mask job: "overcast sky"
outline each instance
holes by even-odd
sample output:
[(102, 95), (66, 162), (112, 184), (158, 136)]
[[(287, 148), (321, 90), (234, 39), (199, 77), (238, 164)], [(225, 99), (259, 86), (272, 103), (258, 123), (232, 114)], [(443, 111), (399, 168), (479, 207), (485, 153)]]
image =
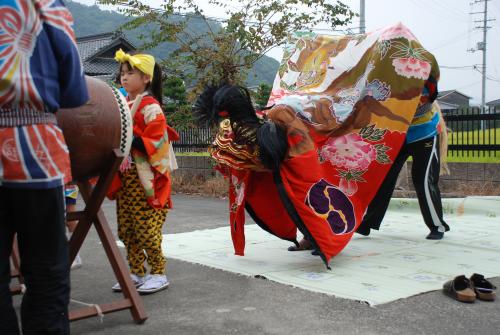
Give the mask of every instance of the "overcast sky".
[[(481, 97), (481, 74), (471, 66), (477, 65), (481, 70), (482, 52), (478, 51), (471, 53), (467, 49), (475, 48), (477, 43), (482, 41), (482, 31), (473, 28), (482, 25), (483, 14), (470, 15), (469, 12), (483, 12), (484, 2), (474, 4), (471, 9), (470, 3), (475, 0), (365, 0), (366, 8), (366, 27), (368, 31), (396, 23), (400, 21), (408, 27), (425, 47), (435, 55), (441, 67), (441, 79), (439, 84), (440, 90), (455, 89), (472, 97), (474, 103), (480, 103)], [(491, 79), (487, 79), (486, 101), (500, 99), (500, 0), (490, 0), (488, 4), (488, 18), (497, 20), (488, 23), (491, 28), (487, 33), (487, 76)], [(220, 10), (206, 6), (205, 10), (207, 15), (217, 17), (223, 17)], [(359, 11), (360, 0), (343, 0), (355, 12)], [(278, 48), (269, 52), (268, 55), (280, 60), (282, 53)], [(356, 32), (359, 25), (359, 18), (355, 18), (351, 26)], [(162, 0), (147, 0), (146, 2), (154, 6), (160, 4)], [(86, 4), (94, 4), (96, 0), (73, 0)], [(200, 5), (207, 2), (203, 0), (199, 0)], [(445, 67), (458, 67), (453, 70)]]

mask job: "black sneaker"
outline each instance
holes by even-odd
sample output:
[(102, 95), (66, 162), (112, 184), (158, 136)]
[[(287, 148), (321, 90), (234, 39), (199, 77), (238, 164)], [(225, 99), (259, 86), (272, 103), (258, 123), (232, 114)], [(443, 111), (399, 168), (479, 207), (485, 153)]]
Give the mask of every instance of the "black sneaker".
[(426, 237), (426, 239), (431, 240), (440, 240), (444, 237), (444, 233), (442, 232), (434, 231), (436, 232), (430, 232)]
[(311, 253), (311, 255), (316, 256), (320, 256), (320, 255), (319, 251), (315, 250), (314, 249)]
[(368, 227), (363, 227), (360, 225), (356, 231), (356, 233), (357, 233), (364, 236), (369, 236), (371, 231), (372, 230)]

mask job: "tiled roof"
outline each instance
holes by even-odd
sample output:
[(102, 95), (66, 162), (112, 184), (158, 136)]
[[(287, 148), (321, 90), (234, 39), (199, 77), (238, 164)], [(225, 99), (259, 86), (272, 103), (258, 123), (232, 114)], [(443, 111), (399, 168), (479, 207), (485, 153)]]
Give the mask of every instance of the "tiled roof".
[(437, 100), (437, 102), (440, 108), (444, 111), (452, 109), (458, 109), (460, 106), (456, 104), (450, 103), (445, 102)]
[(96, 53), (103, 48), (111, 44), (115, 39), (119, 37), (116, 33), (106, 33), (102, 34), (82, 37), (77, 39), (77, 44), (80, 55), (83, 61), (85, 61)]
[(497, 100), (493, 100), (486, 103), (486, 105), (491, 106), (500, 106), (500, 99), (495, 99)]
[(447, 90), (443, 91), (439, 91), (438, 94), (438, 99), (441, 98), (445, 97), (453, 93), (460, 95), (461, 95), (466, 98), (471, 99), (471, 97), (463, 93), (456, 90)]
[(114, 54), (115, 49), (122, 48), (126, 51), (136, 48), (125, 38), (121, 32), (112, 32), (101, 34), (88, 36), (77, 38), (77, 44), (83, 64), (85, 74), (91, 76), (107, 78), (113, 80), (118, 68), (116, 61), (110, 55)]
[(106, 75), (110, 74), (114, 74), (118, 72), (118, 67), (117, 63), (114, 59), (108, 58), (102, 58), (98, 57), (93, 59), (89, 61), (84, 62), (84, 70), (86, 74), (92, 76), (106, 74)]
[(120, 47), (127, 51), (135, 48), (123, 35), (121, 32), (112, 32), (101, 34), (88, 36), (77, 38), (77, 44), (83, 64), (85, 74), (92, 76), (105, 78), (113, 80), (118, 70), (117, 62), (113, 58), (109, 57), (109, 54), (114, 54), (114, 50)]

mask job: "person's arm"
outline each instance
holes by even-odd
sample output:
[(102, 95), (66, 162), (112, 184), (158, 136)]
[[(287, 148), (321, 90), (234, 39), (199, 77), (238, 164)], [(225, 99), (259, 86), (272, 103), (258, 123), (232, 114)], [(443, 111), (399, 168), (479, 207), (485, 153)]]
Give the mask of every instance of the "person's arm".
[(166, 122), (164, 114), (161, 108), (158, 104), (148, 104), (140, 112), (144, 120), (144, 128), (139, 135), (135, 137), (137, 142), (135, 144), (138, 149), (144, 148), (144, 152), (149, 156), (155, 153), (158, 149), (168, 138), (165, 133), (166, 131)]
[(164, 175), (170, 168), (173, 157), (169, 156), (170, 142), (168, 136), (168, 128), (165, 117), (161, 108), (158, 104), (149, 104), (140, 111), (140, 116), (144, 118), (144, 128), (139, 130), (134, 127), (134, 133), (136, 137), (141, 139), (148, 158), (148, 161), (152, 168)]

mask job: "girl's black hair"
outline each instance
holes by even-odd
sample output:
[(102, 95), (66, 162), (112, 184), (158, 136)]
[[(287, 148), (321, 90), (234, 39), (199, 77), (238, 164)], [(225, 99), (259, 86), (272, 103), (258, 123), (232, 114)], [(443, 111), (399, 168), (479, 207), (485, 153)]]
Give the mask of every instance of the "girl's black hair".
[(162, 71), (160, 66), (155, 62), (155, 64), (153, 74), (153, 78), (146, 88), (147, 89), (149, 89), (152, 94), (163, 108), (163, 104), (162, 102), (163, 98), (162, 89)]
[(115, 80), (115, 84), (121, 86), (121, 67), (122, 63), (119, 63), (119, 68), (116, 74)]
[[(146, 88), (160, 104), (163, 108), (162, 100), (163, 100), (162, 88), (163, 90), (162, 79), (162, 71), (160, 66), (155, 62), (153, 74), (153, 79), (147, 84)], [(133, 67), (128, 63), (119, 63), (119, 69), (116, 80), (120, 83), (122, 64), (126, 64), (128, 70), (131, 70)], [(134, 55), (140, 54), (143, 52), (135, 51), (130, 51), (129, 54)]]

